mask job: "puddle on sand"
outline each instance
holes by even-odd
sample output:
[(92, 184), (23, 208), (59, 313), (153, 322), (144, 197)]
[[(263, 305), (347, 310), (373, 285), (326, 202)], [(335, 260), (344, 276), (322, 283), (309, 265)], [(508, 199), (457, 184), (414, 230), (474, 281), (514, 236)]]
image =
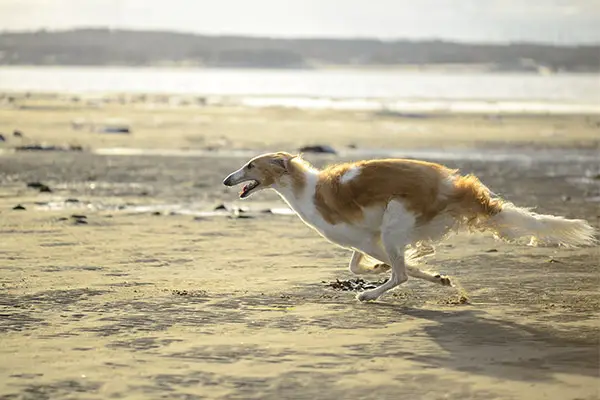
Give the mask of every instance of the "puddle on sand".
[(294, 215), (294, 211), (289, 208), (283, 207), (271, 206), (267, 204), (257, 204), (250, 207), (246, 206), (240, 207), (235, 204), (226, 204), (216, 207), (212, 203), (211, 205), (202, 203), (198, 204), (137, 204), (133, 205), (83, 201), (50, 201), (52, 202), (36, 203), (34, 207), (38, 210), (55, 211), (63, 210), (116, 211), (126, 213), (132, 213), (166, 215), (185, 215), (203, 218), (218, 217), (255, 217), (261, 215)]
[(190, 208), (182, 205), (172, 204), (164, 204), (162, 205), (139, 205), (126, 207), (123, 211), (135, 213), (159, 213), (167, 215), (188, 215), (196, 217), (238, 217), (243, 216), (254, 217), (267, 214), (276, 215), (295, 215), (291, 209), (283, 207), (271, 207), (265, 208), (229, 206), (225, 208), (213, 209), (211, 210)]

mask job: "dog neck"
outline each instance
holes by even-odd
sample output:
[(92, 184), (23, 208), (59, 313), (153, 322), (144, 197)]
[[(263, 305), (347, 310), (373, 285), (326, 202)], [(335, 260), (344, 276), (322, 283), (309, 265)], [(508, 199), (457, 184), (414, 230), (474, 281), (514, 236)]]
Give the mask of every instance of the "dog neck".
[(272, 187), (292, 209), (302, 216), (306, 214), (308, 210), (314, 208), (314, 195), (319, 176), (319, 170), (315, 168), (307, 162), (299, 158), (293, 158), (288, 165), (288, 173), (284, 176)]

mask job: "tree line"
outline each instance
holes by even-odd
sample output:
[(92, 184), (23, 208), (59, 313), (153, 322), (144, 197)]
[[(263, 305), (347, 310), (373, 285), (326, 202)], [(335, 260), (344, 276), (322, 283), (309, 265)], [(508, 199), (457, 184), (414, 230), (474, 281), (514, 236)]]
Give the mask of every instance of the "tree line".
[(359, 39), (285, 39), (261, 37), (215, 36), (168, 32), (97, 29), (79, 29), (64, 31), (10, 32), (0, 33), (0, 65), (117, 65), (138, 66), (168, 64), (183, 64), (210, 67), (254, 68), (316, 68), (329, 65), (358, 67), (362, 66), (427, 65), (453, 64), (472, 65), (487, 65), (494, 70), (538, 70), (542, 68), (555, 71), (593, 72), (600, 70), (600, 45), (569, 46), (529, 43), (489, 44), (479, 43), (462, 43), (436, 40), (426, 41)]

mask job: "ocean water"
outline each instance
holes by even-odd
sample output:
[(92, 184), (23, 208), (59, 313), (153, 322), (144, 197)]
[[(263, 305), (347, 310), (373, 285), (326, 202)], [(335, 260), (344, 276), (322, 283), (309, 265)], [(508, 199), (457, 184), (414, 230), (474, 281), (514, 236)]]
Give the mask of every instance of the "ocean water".
[(495, 112), (600, 113), (600, 74), (553, 74), (549, 75), (509, 73), (449, 72), (424, 72), (400, 70), (255, 70), (229, 69), (85, 67), (0, 67), (0, 92), (13, 92), (18, 91), (74, 93), (92, 95), (111, 93), (150, 94), (168, 94), (176, 96), (204, 96), (211, 102), (227, 102), (256, 107), (280, 106), (287, 107), (412, 111)]

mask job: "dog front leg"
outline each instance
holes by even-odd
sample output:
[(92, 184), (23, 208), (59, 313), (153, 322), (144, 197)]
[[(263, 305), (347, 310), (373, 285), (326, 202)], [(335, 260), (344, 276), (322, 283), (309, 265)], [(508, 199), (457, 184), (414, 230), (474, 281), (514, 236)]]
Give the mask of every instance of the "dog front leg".
[(409, 239), (416, 220), (414, 215), (407, 210), (401, 202), (393, 201), (388, 204), (384, 215), (381, 233), (381, 240), (392, 271), (390, 278), (384, 283), (377, 288), (359, 293), (357, 299), (361, 301), (366, 301), (375, 300), (385, 293), (408, 280), (408, 276), (404, 254), (406, 245), (409, 243)]

